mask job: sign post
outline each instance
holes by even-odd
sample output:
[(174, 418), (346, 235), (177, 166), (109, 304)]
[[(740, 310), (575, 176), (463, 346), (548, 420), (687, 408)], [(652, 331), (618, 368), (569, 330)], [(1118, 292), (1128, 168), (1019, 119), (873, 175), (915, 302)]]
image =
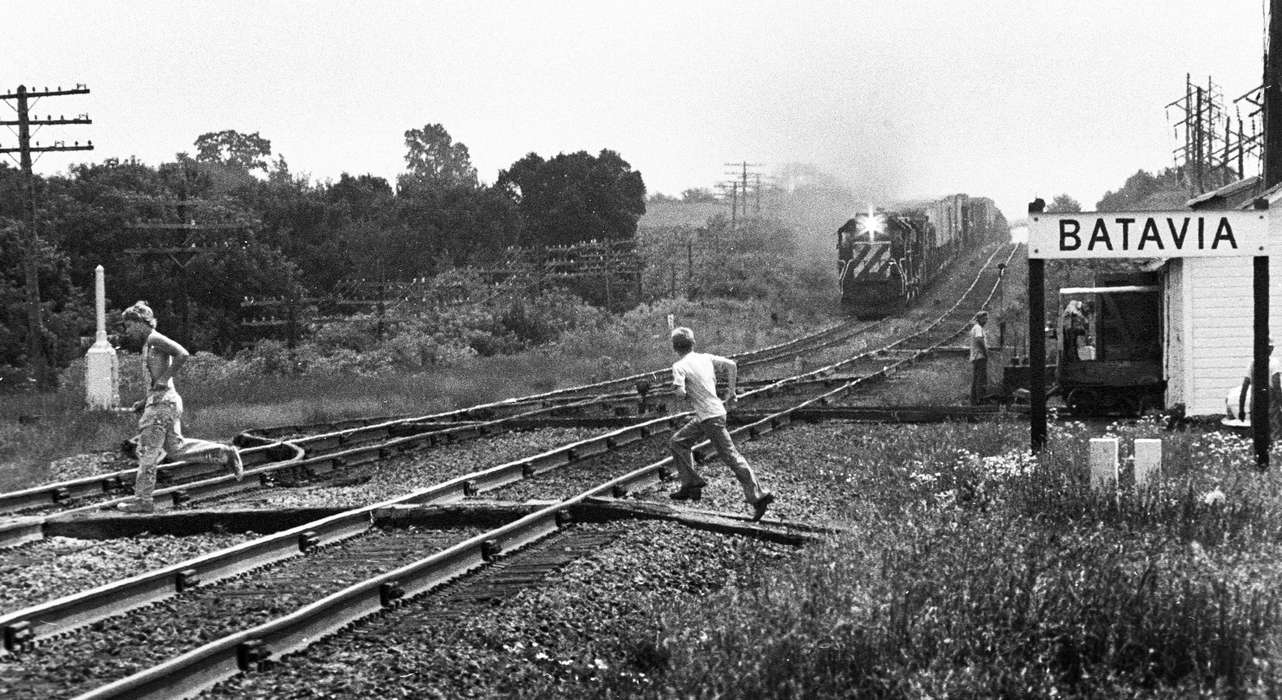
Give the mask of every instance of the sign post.
[(1254, 355), (1252, 424), (1256, 461), (1261, 470), (1267, 468), (1269, 435), (1268, 417), (1268, 323), (1269, 309), (1268, 286), (1269, 213), (1266, 200), (1257, 200), (1255, 210), (1181, 210), (1177, 211), (1045, 213), (1043, 199), (1029, 204), (1028, 262), (1029, 266), (1030, 424), (1032, 450), (1040, 451), (1046, 440), (1045, 331), (1044, 259), (1110, 259), (1206, 257), (1252, 257), (1254, 274)]

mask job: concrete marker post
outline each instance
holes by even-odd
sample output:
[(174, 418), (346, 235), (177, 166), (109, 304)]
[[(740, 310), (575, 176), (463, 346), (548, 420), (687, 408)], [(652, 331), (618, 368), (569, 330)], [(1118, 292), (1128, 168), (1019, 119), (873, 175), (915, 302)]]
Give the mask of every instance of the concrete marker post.
[(1137, 489), (1147, 488), (1154, 485), (1161, 472), (1162, 454), (1162, 440), (1150, 438), (1148, 439), (1136, 439), (1134, 445), (1134, 481)]
[(96, 337), (86, 356), (86, 375), (85, 380), (86, 402), (88, 409), (109, 410), (119, 406), (119, 362), (115, 349), (108, 340), (105, 323), (105, 273), (102, 264), (95, 267), (96, 325)]
[(1091, 438), (1089, 444), (1089, 462), (1091, 470), (1091, 488), (1100, 492), (1107, 489), (1115, 490), (1118, 482), (1118, 467), (1119, 443), (1117, 438)]

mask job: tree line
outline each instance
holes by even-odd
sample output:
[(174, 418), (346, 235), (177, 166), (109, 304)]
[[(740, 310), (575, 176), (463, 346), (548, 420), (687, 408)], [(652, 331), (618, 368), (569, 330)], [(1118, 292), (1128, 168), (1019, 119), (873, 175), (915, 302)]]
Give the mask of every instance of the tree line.
[[(646, 190), (642, 177), (616, 151), (562, 153), (548, 159), (532, 152), (500, 172), (493, 185), (480, 182), (465, 145), (454, 141), (439, 123), (404, 132), (406, 169), (393, 184), (380, 176), (342, 174), (337, 181), (315, 182), (293, 173), (264, 136), (229, 130), (202, 134), (193, 149), (157, 166), (116, 159), (74, 165), (64, 174), (34, 178), (35, 223), (40, 242), (37, 252), (45, 353), (55, 364), (63, 365), (83, 353), (80, 337), (94, 328), (92, 289), (95, 265), (107, 269), (109, 309), (143, 298), (155, 304), (180, 342), (223, 353), (253, 339), (240, 323), (243, 299), (331, 295), (350, 279), (402, 280), (429, 276), (457, 266), (484, 265), (510, 246), (541, 247), (595, 240), (635, 239), (638, 219), (645, 212)], [(0, 368), (26, 365), (27, 314), (22, 261), (32, 214), (24, 208), (23, 178), (16, 168), (0, 163), (0, 296)]]

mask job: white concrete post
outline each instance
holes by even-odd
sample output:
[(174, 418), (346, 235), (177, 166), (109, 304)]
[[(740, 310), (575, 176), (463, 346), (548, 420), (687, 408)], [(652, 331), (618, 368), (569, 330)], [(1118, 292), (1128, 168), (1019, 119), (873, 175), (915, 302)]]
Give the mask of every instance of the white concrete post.
[(1142, 488), (1152, 485), (1152, 483), (1160, 474), (1162, 458), (1162, 443), (1160, 439), (1151, 439), (1136, 439), (1134, 445), (1135, 449), (1134, 456), (1134, 475), (1136, 487)]
[(103, 266), (99, 265), (95, 268), (96, 278), (95, 290), (96, 301), (97, 331), (95, 341), (86, 355), (86, 403), (89, 408), (107, 410), (119, 407), (118, 359), (115, 350), (108, 341), (105, 322), (105, 275)]
[(1117, 438), (1091, 438), (1089, 445), (1089, 459), (1091, 470), (1091, 485), (1094, 490), (1115, 489), (1118, 481), (1118, 459), (1119, 451)]

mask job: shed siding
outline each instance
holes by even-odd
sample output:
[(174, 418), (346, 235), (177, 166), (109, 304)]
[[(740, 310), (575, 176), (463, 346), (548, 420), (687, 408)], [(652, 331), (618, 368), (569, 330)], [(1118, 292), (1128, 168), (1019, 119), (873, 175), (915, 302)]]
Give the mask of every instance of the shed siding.
[[(1252, 358), (1253, 336), (1253, 275), (1251, 257), (1240, 258), (1187, 258), (1182, 261), (1183, 274), (1178, 279), (1172, 278), (1173, 283), (1183, 282), (1185, 299), (1191, 307), (1185, 334), (1189, 342), (1181, 348), (1170, 348), (1181, 353), (1182, 360), (1171, 359), (1168, 366), (1184, 364), (1187, 380), (1177, 387), (1168, 386), (1167, 405), (1183, 402), (1189, 415), (1222, 414), (1224, 409), (1224, 397), (1230, 387), (1239, 384)], [(1282, 263), (1275, 256), (1270, 259), (1270, 328), (1279, 326), (1282, 321)], [(1167, 297), (1178, 295), (1174, 290)]]

